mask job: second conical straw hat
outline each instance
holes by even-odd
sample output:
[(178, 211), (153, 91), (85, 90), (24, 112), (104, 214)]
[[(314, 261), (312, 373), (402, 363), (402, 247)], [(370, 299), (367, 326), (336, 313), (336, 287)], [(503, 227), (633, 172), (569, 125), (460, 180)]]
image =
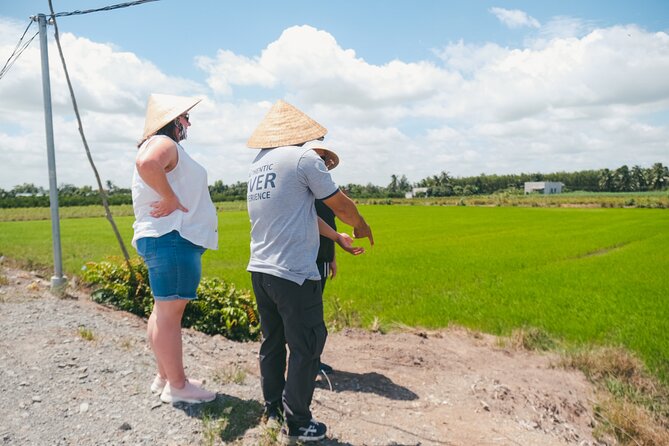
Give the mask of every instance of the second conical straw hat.
[(322, 126), (304, 113), (292, 105), (282, 100), (278, 100), (272, 107), (250, 137), (247, 143), (248, 148), (259, 149), (274, 148), (283, 146), (296, 145), (323, 137), (327, 133), (327, 129)]

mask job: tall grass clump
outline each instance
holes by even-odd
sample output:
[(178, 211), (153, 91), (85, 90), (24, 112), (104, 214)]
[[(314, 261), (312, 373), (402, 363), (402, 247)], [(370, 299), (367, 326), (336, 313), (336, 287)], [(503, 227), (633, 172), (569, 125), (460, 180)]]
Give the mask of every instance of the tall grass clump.
[(595, 416), (599, 424), (593, 433), (600, 438), (606, 435), (613, 435), (621, 445), (634, 445), (651, 446), (669, 445), (669, 388), (648, 372), (642, 361), (626, 349), (619, 347), (599, 347), (578, 350), (565, 353), (559, 364), (565, 367), (577, 369), (583, 372), (599, 391), (601, 396), (594, 406)]
[(512, 346), (518, 349), (532, 351), (548, 351), (553, 349), (558, 345), (547, 332), (541, 329), (534, 327), (514, 329), (511, 335), (510, 341)]

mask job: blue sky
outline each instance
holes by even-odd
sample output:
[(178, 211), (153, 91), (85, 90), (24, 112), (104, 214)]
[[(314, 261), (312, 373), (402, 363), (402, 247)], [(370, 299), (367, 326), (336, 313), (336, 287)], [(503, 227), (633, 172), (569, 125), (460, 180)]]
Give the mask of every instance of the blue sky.
[[(254, 150), (245, 148), (245, 141), (274, 101), (285, 98), (329, 129), (326, 140), (341, 157), (341, 165), (332, 174), (339, 183), (388, 184), (391, 174), (405, 174), (413, 182), (445, 170), (454, 176), (582, 170), (669, 161), (669, 1), (562, 1), (558, 2), (426, 1), (244, 2), (163, 0), (114, 11), (58, 18), (59, 29), (89, 143), (102, 178), (123, 186), (130, 185), (136, 141), (142, 130), (146, 100), (151, 92), (200, 96), (206, 99), (192, 111), (193, 125), (184, 146), (208, 169), (210, 183), (245, 181)], [(38, 44), (37, 38), (0, 82), (0, 188), (9, 189), (24, 182), (48, 185)], [(49, 33), (58, 183), (95, 184), (79, 136), (50, 27)], [(7, 60), (33, 13), (48, 13), (48, 0), (0, 1), (0, 64)], [(96, 8), (117, 3), (94, 0), (53, 0), (55, 12)]]

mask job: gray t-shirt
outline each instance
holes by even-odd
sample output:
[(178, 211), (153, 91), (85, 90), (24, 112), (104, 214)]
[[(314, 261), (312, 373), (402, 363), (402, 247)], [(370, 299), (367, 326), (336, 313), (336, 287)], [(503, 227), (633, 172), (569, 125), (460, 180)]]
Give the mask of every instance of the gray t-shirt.
[(247, 206), (251, 224), (251, 254), (247, 270), (265, 273), (292, 281), (300, 285), (306, 280), (321, 280), (316, 264), (316, 260), (319, 244), (319, 234), (314, 199), (325, 199), (335, 194), (339, 189), (332, 179), (324, 163), (317, 153), (308, 147), (285, 146), (260, 151), (250, 167), (247, 190)]

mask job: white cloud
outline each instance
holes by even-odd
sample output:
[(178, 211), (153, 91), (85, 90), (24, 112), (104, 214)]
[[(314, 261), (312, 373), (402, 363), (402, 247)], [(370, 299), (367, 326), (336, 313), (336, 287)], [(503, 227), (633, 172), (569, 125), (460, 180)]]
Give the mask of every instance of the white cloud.
[[(477, 45), (458, 40), (436, 53), (437, 61), (405, 62), (397, 59), (381, 65), (370, 64), (350, 49), (342, 48), (330, 33), (307, 26), (290, 27), (255, 55), (240, 55), (221, 48), (214, 57), (198, 56), (195, 63), (207, 76), (207, 85), (170, 76), (150, 62), (127, 52), (66, 33), (62, 37), (88, 140), (102, 178), (127, 187), (130, 183), (135, 145), (143, 124), (146, 99), (151, 92), (207, 96), (194, 110), (186, 149), (208, 169), (210, 184), (219, 179), (228, 184), (246, 179), (247, 168), (255, 152), (244, 147), (247, 139), (276, 98), (286, 98), (329, 129), (327, 140), (341, 157), (341, 164), (333, 174), (337, 182), (387, 184), (391, 174), (404, 174), (413, 182), (445, 170), (454, 176), (537, 171), (546, 172), (669, 162), (669, 124), (669, 35), (631, 25), (602, 28), (572, 27), (570, 32), (537, 35), (523, 46), (509, 49), (492, 42)], [(47, 185), (43, 112), (38, 46), (32, 45), (0, 83), (0, 187), (7, 188), (26, 182)], [(80, 141), (55, 47), (50, 48), (59, 183), (94, 184)], [(25, 26), (0, 21), (0, 55), (10, 53)]]
[(512, 10), (496, 7), (492, 7), (489, 11), (497, 17), (503, 24), (512, 29), (525, 27), (536, 28), (540, 28), (541, 25), (539, 21), (529, 15), (525, 12), (520, 10)]
[(574, 37), (579, 38), (591, 32), (597, 28), (595, 23), (578, 18), (565, 16), (553, 17), (549, 22), (542, 26), (539, 32), (540, 37), (537, 41), (549, 41), (555, 39), (565, 39)]
[[(227, 52), (224, 57), (219, 56), (216, 60), (200, 58), (200, 65), (209, 75), (208, 82), (216, 91), (216, 85), (257, 85), (263, 87), (271, 87), (277, 84), (295, 97), (306, 102), (353, 105), (364, 108), (371, 103), (384, 103), (391, 104), (428, 97), (437, 90), (453, 83), (453, 77), (430, 62), (407, 63), (395, 60), (382, 66), (372, 65), (357, 57), (353, 50), (341, 48), (331, 34), (306, 25), (287, 28), (276, 41), (268, 45), (259, 56), (253, 59), (239, 57)], [(241, 77), (240, 72), (257, 74)]]
[(232, 94), (232, 85), (257, 85), (269, 88), (273, 87), (277, 81), (276, 77), (270, 72), (262, 67), (257, 61), (243, 56), (239, 56), (227, 50), (219, 50), (215, 59), (202, 56), (196, 58), (197, 66), (209, 74), (208, 83), (212, 90), (216, 93), (227, 95)]

